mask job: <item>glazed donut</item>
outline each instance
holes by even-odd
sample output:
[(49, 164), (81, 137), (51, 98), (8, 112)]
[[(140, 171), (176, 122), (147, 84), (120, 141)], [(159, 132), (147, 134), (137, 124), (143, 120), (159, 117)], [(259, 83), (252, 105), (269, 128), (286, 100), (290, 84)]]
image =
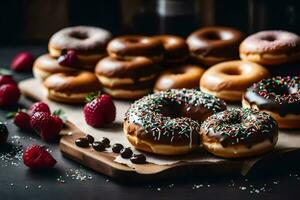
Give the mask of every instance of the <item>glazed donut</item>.
[(255, 62), (268, 65), (276, 65), (293, 61), (300, 59), (300, 39), (298, 35), (285, 31), (262, 31), (248, 37), (241, 43), (239, 51), (240, 51), (240, 55), (241, 59)]
[(96, 62), (106, 55), (106, 52), (105, 52), (107, 44), (112, 37), (111, 33), (106, 30), (97, 27), (81, 26), (77, 26), (73, 27), (68, 27), (61, 30), (54, 34), (50, 39), (48, 47), (51, 56), (57, 58), (62, 55), (64, 50), (74, 50), (77, 54), (77, 56), (81, 64), (86, 64), (82, 67), (90, 68), (96, 64)]
[(154, 91), (159, 91), (173, 89), (191, 88), (189, 89), (199, 88), (199, 82), (201, 77), (204, 72), (204, 68), (198, 67), (200, 66), (185, 64), (187, 65), (182, 65), (176, 68), (170, 69), (163, 72), (162, 73), (158, 78), (156, 82), (154, 87)]
[(92, 93), (97, 92), (101, 90), (101, 85), (97, 78), (93, 73), (85, 71), (80, 72), (66, 73), (57, 73), (50, 76), (44, 81), (44, 86), (46, 89), (48, 98), (54, 101), (71, 104), (77, 104), (84, 103), (86, 95)]
[(300, 77), (288, 77), (274, 77), (269, 79), (265, 79), (259, 82), (252, 85), (244, 94), (242, 103), (244, 108), (250, 108), (268, 113), (278, 122), (280, 128), (300, 128)]
[(208, 27), (206, 28), (202, 28), (194, 32), (187, 38), (187, 42), (192, 58), (197, 62), (204, 65), (209, 66), (228, 60), (232, 60), (238, 58), (238, 50), (240, 43), (244, 38), (243, 34), (239, 31), (235, 29), (226, 27)]
[(269, 76), (269, 72), (265, 68), (258, 64), (250, 62), (244, 61), (227, 61), (213, 66), (206, 70), (200, 80), (200, 87), (201, 91), (214, 95), (224, 100), (233, 101), (241, 101), (243, 92), (252, 84), (259, 81), (264, 78), (266, 78)]
[(171, 63), (169, 64), (176, 63), (181, 63), (185, 61), (189, 56), (189, 52), (188, 47), (184, 39), (178, 36), (172, 35), (160, 35), (158, 36), (154, 36), (153, 38), (160, 40), (163, 44), (165, 50), (164, 53), (164, 63)]
[(96, 75), (103, 86), (103, 91), (109, 94), (115, 98), (129, 100), (134, 100), (140, 98), (145, 95), (151, 92), (156, 78), (159, 70), (159, 66), (153, 63), (153, 61), (146, 57), (134, 57), (129, 60), (121, 60), (116, 58), (110, 57), (106, 57), (98, 62), (96, 66), (95, 71)]
[(155, 93), (144, 97), (134, 102), (126, 112), (124, 122), (124, 132), (129, 142), (137, 149), (152, 153), (163, 155), (177, 155), (186, 153), (191, 151), (198, 146), (200, 141), (199, 139), (200, 123), (212, 114), (226, 109), (226, 104), (222, 101), (215, 97), (201, 92), (197, 90), (189, 89), (184, 89), (180, 90), (172, 89), (172, 90)]
[(33, 76), (39, 80), (44, 80), (48, 77), (53, 74), (62, 72), (63, 73), (74, 72), (78, 70), (73, 68), (67, 67), (65, 67), (61, 65), (57, 62), (57, 59), (53, 58), (48, 54), (44, 54), (44, 55), (39, 56), (35, 61), (33, 65)]
[(114, 39), (109, 43), (107, 49), (109, 56), (120, 59), (132, 59), (130, 58), (141, 56), (149, 58), (155, 62), (161, 62), (163, 58), (164, 49), (163, 45), (161, 41), (152, 37), (141, 36), (135, 35), (130, 35), (126, 36), (121, 36)]
[(203, 147), (216, 156), (227, 158), (237, 158), (261, 155), (274, 149), (278, 139), (278, 126), (276, 121), (269, 115), (267, 113), (255, 111), (250, 109), (236, 108), (223, 111), (213, 115), (203, 122), (201, 126), (201, 134)]

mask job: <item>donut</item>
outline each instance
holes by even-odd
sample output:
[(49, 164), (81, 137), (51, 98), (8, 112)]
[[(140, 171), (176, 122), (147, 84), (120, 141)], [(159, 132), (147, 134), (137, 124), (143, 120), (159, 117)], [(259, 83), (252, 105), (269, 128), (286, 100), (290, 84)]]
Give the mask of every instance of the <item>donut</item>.
[(220, 63), (213, 66), (206, 70), (200, 80), (200, 87), (201, 91), (214, 95), (224, 100), (231, 101), (241, 101), (243, 92), (250, 86), (254, 83), (259, 81), (269, 76), (269, 72), (265, 68), (258, 64), (250, 62), (236, 60), (238, 61), (229, 61)]
[(148, 152), (161, 155), (176, 155), (188, 153), (197, 147), (200, 142), (200, 123), (214, 113), (222, 111), (226, 109), (226, 104), (221, 100), (213, 96), (194, 89), (173, 89), (168, 91), (163, 91), (146, 96), (134, 102), (126, 112), (123, 126), (124, 132), (129, 142), (137, 149)]
[(121, 36), (116, 38), (109, 42), (107, 49), (109, 56), (120, 59), (132, 59), (130, 58), (141, 56), (149, 58), (155, 62), (161, 62), (163, 58), (164, 50), (163, 43), (158, 39), (151, 37), (142, 36), (136, 35), (129, 35), (125, 36)]
[(268, 152), (274, 149), (278, 139), (278, 126), (276, 121), (271, 116), (266, 113), (248, 109), (238, 108), (234, 108), (217, 113), (209, 117), (202, 123), (200, 131), (203, 147), (211, 153), (217, 156), (227, 158), (239, 158), (253, 156), (257, 156)]
[(106, 55), (106, 47), (112, 36), (110, 32), (106, 30), (97, 27), (81, 26), (77, 26), (73, 27), (68, 27), (61, 30), (55, 33), (50, 39), (48, 46), (49, 52), (51, 56), (57, 58), (62, 55), (64, 51), (69, 50), (74, 50), (77, 56), (80, 63), (84, 67), (88, 69), (92, 68), (100, 59)]
[(262, 31), (249, 36), (241, 44), (239, 50), (241, 59), (256, 62), (261, 64), (272, 65), (276, 65), (293, 61), (300, 59), (300, 37), (296, 34), (285, 31), (274, 31), (270, 30), (268, 31)]
[(99, 80), (103, 86), (103, 91), (109, 94), (113, 97), (119, 99), (130, 100), (134, 100), (142, 97), (146, 95), (151, 92), (156, 78), (159, 71), (159, 66), (155, 64), (152, 60), (146, 57), (134, 57), (129, 60), (123, 60), (112, 57), (106, 57), (98, 62), (95, 69), (95, 73)]
[(159, 91), (173, 89), (179, 89), (186, 88), (190, 89), (199, 88), (199, 82), (201, 77), (204, 72), (204, 68), (202, 68), (196, 65), (185, 64), (173, 69), (166, 70), (160, 74), (154, 85), (154, 91)]
[(172, 64), (173, 63), (181, 63), (185, 61), (189, 56), (189, 52), (188, 47), (184, 39), (181, 37), (173, 35), (160, 35), (158, 36), (154, 36), (153, 38), (160, 40), (163, 44), (165, 50), (164, 53), (164, 58), (163, 62), (168, 64), (168, 63)]
[(44, 86), (47, 92), (47, 97), (51, 100), (64, 103), (73, 104), (77, 104), (84, 103), (86, 96), (91, 93), (97, 92), (101, 90), (101, 85), (94, 73), (86, 71), (80, 71), (82, 72), (62, 73), (57, 73), (50, 76), (44, 81)]
[(202, 28), (192, 33), (187, 39), (187, 43), (189, 47), (190, 53), (193, 59), (197, 62), (204, 65), (209, 66), (219, 63), (224, 61), (231, 60), (238, 58), (238, 52), (239, 46), (244, 37), (242, 33), (236, 29), (225, 27), (208, 27), (206, 28)]
[(44, 54), (44, 55), (39, 56), (35, 61), (33, 65), (33, 76), (39, 80), (44, 80), (48, 77), (53, 74), (62, 72), (63, 73), (73, 72), (77, 71), (77, 69), (63, 66), (58, 63), (56, 59), (52, 57), (48, 54)]
[(243, 96), (242, 105), (246, 108), (250, 108), (268, 113), (278, 122), (280, 128), (300, 128), (300, 78), (296, 76), (294, 77), (288, 77), (290, 76), (282, 77), (278, 76), (269, 79), (265, 79), (253, 84), (252, 86), (247, 89)]

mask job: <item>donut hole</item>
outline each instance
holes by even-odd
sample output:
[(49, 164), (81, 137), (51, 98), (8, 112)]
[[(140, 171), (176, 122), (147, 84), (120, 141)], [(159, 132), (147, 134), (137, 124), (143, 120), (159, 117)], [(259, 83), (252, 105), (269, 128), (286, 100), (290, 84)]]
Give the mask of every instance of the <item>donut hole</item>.
[(269, 42), (272, 42), (276, 40), (277, 38), (273, 35), (269, 35), (262, 37), (261, 40)]
[(79, 40), (84, 40), (88, 38), (88, 34), (85, 32), (73, 32), (69, 35), (72, 37)]
[(207, 32), (204, 36), (206, 39), (211, 40), (221, 40), (222, 38), (220, 34), (216, 32)]
[(283, 96), (284, 95), (288, 95), (294, 92), (292, 91), (291, 90), (291, 89), (285, 85), (275, 85), (277, 86), (273, 86), (271, 89), (271, 91), (277, 95)]
[(233, 76), (237, 76), (242, 74), (241, 70), (238, 68), (227, 68), (223, 70), (223, 73), (227, 75)]
[(176, 118), (182, 117), (182, 106), (176, 102), (165, 102), (165, 104), (163, 106), (161, 111), (162, 115), (167, 116), (165, 117)]
[(186, 73), (185, 72), (185, 70), (183, 69), (177, 69), (173, 71), (172, 70), (172, 74), (177, 75)]
[(137, 38), (128, 38), (125, 40), (129, 43), (137, 43), (141, 41)]

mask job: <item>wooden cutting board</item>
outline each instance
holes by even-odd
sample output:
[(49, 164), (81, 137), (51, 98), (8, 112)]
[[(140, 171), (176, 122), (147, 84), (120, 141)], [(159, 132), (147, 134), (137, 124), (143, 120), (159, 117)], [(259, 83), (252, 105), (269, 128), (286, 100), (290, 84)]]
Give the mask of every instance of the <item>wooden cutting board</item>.
[[(19, 87), (24, 95), (32, 99), (46, 102), (50, 106), (51, 110), (62, 109), (66, 112), (68, 119), (66, 129), (62, 130), (63, 135), (60, 140), (59, 147), (63, 155), (89, 168), (113, 178), (121, 180), (134, 179), (138, 180), (159, 179), (169, 177), (175, 177), (181, 175), (193, 174), (193, 176), (197, 175), (222, 174), (234, 173), (239, 174), (239, 173), (246, 174), (251, 167), (263, 157), (244, 160), (234, 160), (218, 158), (213, 156), (202, 150), (192, 153), (194, 154), (175, 157), (160, 157), (153, 155), (146, 155), (147, 159), (149, 163), (140, 165), (134, 164), (123, 160), (116, 154), (110, 150), (103, 152), (97, 152), (90, 148), (80, 148), (75, 145), (75, 139), (82, 137), (86, 134), (91, 134), (97, 139), (104, 137), (110, 138), (111, 143), (119, 142), (126, 146), (130, 145), (124, 136), (122, 129), (122, 125), (124, 113), (130, 104), (130, 102), (115, 101), (117, 112), (116, 121), (111, 126), (101, 129), (95, 129), (86, 125), (82, 115), (82, 106), (74, 106), (57, 103), (48, 100), (42, 88), (42, 84), (37, 79), (28, 79), (19, 83)], [(300, 136), (292, 140), (300, 146)], [(285, 151), (293, 150), (294, 146), (292, 149), (285, 148)], [(279, 147), (275, 152), (282, 152)], [(286, 137), (280, 140), (287, 140)]]

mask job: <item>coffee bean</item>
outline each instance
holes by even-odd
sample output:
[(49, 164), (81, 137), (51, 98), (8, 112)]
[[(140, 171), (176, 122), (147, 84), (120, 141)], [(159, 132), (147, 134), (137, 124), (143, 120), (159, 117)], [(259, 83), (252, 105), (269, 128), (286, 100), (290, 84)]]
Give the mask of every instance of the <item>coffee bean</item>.
[(88, 134), (87, 136), (86, 134), (86, 137), (90, 144), (92, 144), (94, 141), (94, 137)]
[(75, 140), (75, 144), (79, 147), (85, 148), (89, 147), (89, 142), (87, 138), (79, 138)]
[(112, 147), (112, 151), (115, 153), (120, 153), (120, 151), (124, 148), (122, 144), (118, 143), (115, 143)]
[(106, 147), (106, 146), (103, 142), (97, 141), (93, 143), (92, 146), (94, 150), (99, 151), (104, 151)]
[(105, 144), (107, 148), (108, 147), (110, 146), (110, 140), (108, 138), (104, 137), (103, 138), (101, 142)]
[(123, 158), (127, 158), (127, 159), (131, 157), (133, 153), (131, 149), (129, 148), (123, 148), (120, 152), (121, 157)]
[(146, 158), (144, 154), (134, 154), (130, 159), (131, 162), (137, 164), (145, 164), (146, 162)]

